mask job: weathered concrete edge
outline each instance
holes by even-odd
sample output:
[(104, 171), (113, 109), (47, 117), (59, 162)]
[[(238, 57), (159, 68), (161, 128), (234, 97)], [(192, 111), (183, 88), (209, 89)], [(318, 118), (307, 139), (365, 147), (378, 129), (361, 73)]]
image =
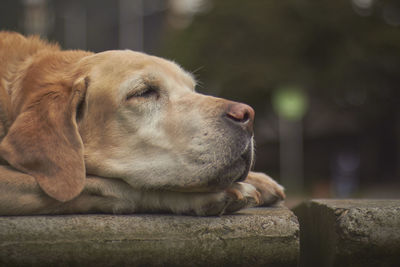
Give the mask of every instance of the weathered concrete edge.
[(299, 251), (299, 227), (297, 219), (291, 211), (285, 208), (258, 208), (246, 210), (238, 214), (219, 217), (195, 217), (164, 215), (90, 215), (11, 217), (0, 217), (0, 265), (26, 265), (37, 266), (51, 264), (111, 266), (131, 264), (151, 266), (183, 264), (197, 266), (213, 265), (228, 266), (250, 265), (259, 266), (297, 266)]
[(329, 210), (323, 209), (313, 209), (313, 200), (303, 202), (303, 203), (293, 209), (293, 211), (299, 220), (300, 228), (300, 245), (299, 266), (329, 266), (329, 262), (333, 262), (332, 261), (336, 252), (336, 239), (334, 227), (336, 227), (330, 222), (334, 221)]
[(400, 200), (389, 200), (353, 199), (347, 200), (325, 199), (315, 199), (303, 203), (293, 209), (299, 220), (300, 224), (300, 266), (343, 266), (350, 263), (354, 266), (400, 266)]

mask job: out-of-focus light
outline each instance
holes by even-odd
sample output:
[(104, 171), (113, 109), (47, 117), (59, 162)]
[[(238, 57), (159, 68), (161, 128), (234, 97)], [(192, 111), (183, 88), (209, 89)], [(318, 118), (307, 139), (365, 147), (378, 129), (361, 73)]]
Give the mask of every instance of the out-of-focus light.
[(346, 102), (351, 105), (356, 106), (361, 106), (365, 103), (367, 99), (367, 95), (365, 91), (363, 90), (358, 90), (356, 91), (350, 91), (346, 92), (345, 97)]
[(383, 7), (382, 14), (384, 21), (388, 24), (392, 26), (400, 26), (400, 8), (392, 5), (391, 5), (388, 4)]
[(208, 1), (202, 0), (171, 0), (170, 3), (171, 7), (174, 11), (175, 12), (181, 14), (194, 14), (199, 12), (203, 12), (207, 7), (208, 3)]
[(364, 16), (368, 16), (372, 14), (373, 7), (374, 3), (374, 0), (351, 0), (352, 6), (354, 11), (359, 15)]
[(358, 7), (364, 9), (368, 9), (372, 7), (374, 0), (352, 0), (352, 3)]
[(296, 86), (284, 86), (277, 89), (274, 94), (272, 99), (273, 103), (272, 103), (275, 110), (279, 116), (289, 120), (299, 120), (303, 118), (308, 109), (308, 98), (306, 93), (300, 88)]
[(211, 2), (208, 0), (169, 0), (169, 7), (172, 12), (172, 16), (169, 19), (171, 25), (177, 28), (184, 28), (190, 25), (194, 15), (197, 13), (203, 13), (209, 11), (211, 8)]

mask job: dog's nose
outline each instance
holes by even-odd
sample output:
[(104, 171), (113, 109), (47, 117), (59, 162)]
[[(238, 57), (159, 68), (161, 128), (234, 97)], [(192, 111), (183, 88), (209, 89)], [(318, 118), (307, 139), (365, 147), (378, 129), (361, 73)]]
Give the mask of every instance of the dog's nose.
[(255, 112), (254, 112), (253, 108), (245, 104), (233, 102), (233, 103), (228, 106), (226, 113), (227, 118), (251, 133), (253, 132), (253, 125)]

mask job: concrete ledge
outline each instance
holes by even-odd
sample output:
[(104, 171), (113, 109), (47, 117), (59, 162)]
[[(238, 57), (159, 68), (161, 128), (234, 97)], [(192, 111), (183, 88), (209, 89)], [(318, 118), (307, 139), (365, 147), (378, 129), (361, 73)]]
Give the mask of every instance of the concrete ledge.
[(297, 219), (290, 210), (283, 208), (255, 208), (233, 215), (218, 217), (198, 217), (163, 215), (90, 215), (0, 217), (0, 266), (26, 265), (31, 266), (59, 265), (74, 266), (172, 266), (176, 265), (197, 266), (296, 266), (299, 252), (299, 228)]
[(301, 245), (300, 266), (388, 266), (400, 266), (400, 200), (324, 200), (320, 199), (304, 203), (294, 209), (295, 214), (298, 216), (301, 228)]

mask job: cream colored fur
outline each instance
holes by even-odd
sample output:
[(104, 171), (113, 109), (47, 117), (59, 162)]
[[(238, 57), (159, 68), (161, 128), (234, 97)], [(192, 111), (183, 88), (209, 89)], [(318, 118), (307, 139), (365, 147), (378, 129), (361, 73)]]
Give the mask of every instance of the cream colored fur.
[[(249, 172), (254, 159), (252, 127), (254, 111), (248, 106), (223, 99), (196, 93), (195, 88), (196, 84), (192, 76), (176, 64), (164, 59), (128, 50), (97, 53), (63, 51), (33, 38), (28, 39), (11, 33), (1, 33), (0, 37), (15, 43), (24, 51), (34, 43), (40, 48), (17, 60), (4, 54), (13, 47), (0, 43), (0, 55), (8, 65), (0, 68), (3, 97), (0, 107), (5, 118), (3, 140), (0, 146), (0, 154), (10, 166), (0, 166), (0, 214), (40, 214), (104, 212), (108, 213), (171, 212), (179, 214), (216, 215), (233, 212), (249, 206), (274, 204), (284, 199), (283, 188), (265, 174)], [(25, 127), (23, 123), (28, 118), (35, 120), (40, 116), (37, 123)], [(42, 149), (45, 159), (34, 160)], [(29, 152), (24, 153), (21, 149), (24, 145)], [(44, 166), (38, 169), (31, 162)], [(53, 129), (46, 132), (47, 127)]]

